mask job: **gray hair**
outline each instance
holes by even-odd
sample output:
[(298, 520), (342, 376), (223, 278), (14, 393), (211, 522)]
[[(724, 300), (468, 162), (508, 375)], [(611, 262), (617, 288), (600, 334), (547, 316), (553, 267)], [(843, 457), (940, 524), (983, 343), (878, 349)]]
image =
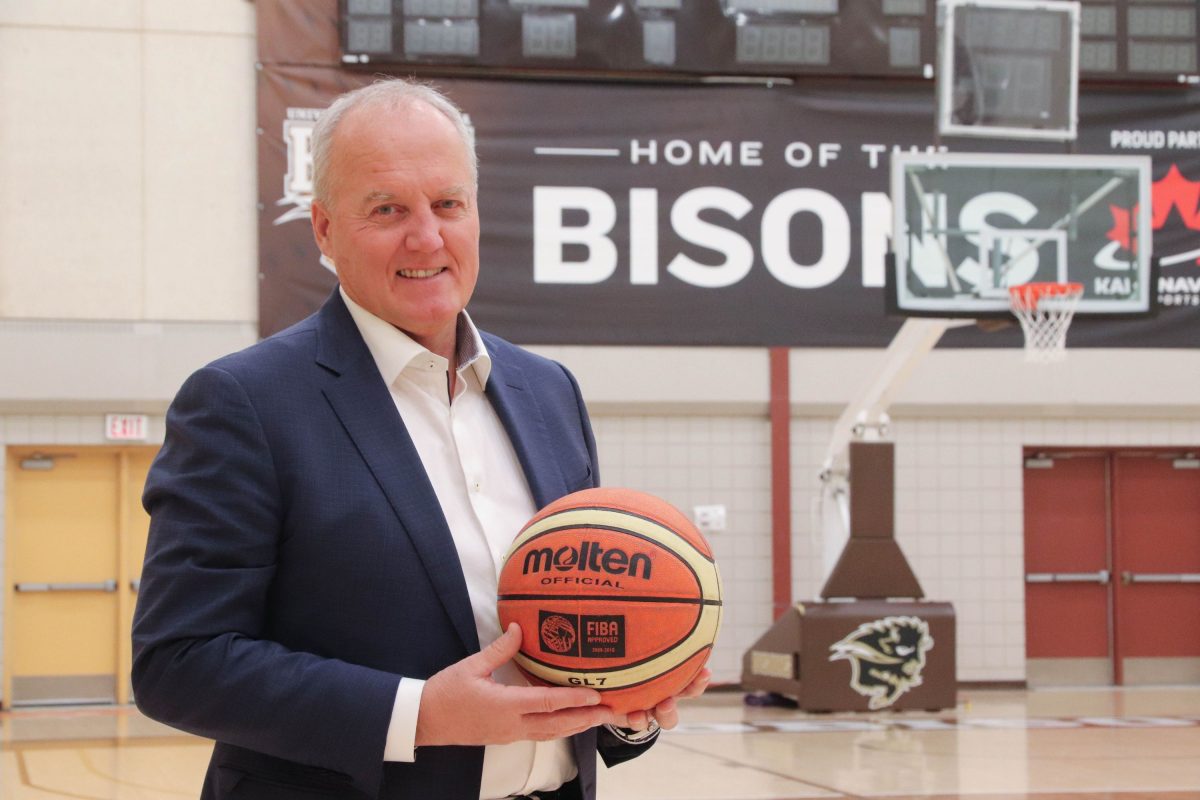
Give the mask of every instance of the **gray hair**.
[(382, 107), (393, 109), (415, 102), (425, 103), (441, 113), (453, 124), (466, 148), (472, 183), (478, 184), (478, 161), (473, 130), (463, 112), (445, 95), (431, 86), (408, 78), (384, 78), (366, 86), (343, 94), (321, 113), (313, 128), (311, 144), (314, 179), (314, 200), (329, 204), (329, 164), (332, 153), (332, 143), (337, 128), (348, 112), (359, 108)]

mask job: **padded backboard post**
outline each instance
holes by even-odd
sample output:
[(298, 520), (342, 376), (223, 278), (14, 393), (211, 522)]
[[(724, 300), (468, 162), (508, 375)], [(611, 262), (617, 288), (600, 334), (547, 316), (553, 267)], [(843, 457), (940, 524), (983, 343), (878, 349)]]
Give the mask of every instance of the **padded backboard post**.
[(849, 447), (850, 525), (849, 538), (821, 593), (822, 598), (842, 597), (859, 598), (920, 598), (924, 596), (921, 586), (894, 537), (894, 445), (889, 442), (852, 442)]

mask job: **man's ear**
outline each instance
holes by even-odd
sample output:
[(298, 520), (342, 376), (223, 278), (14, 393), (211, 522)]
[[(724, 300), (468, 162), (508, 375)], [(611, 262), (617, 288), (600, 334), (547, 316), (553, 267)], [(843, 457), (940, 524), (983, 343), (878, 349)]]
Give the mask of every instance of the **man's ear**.
[(324, 255), (332, 260), (331, 247), (331, 217), (321, 201), (313, 200), (311, 204), (311, 222), (315, 240), (319, 248)]

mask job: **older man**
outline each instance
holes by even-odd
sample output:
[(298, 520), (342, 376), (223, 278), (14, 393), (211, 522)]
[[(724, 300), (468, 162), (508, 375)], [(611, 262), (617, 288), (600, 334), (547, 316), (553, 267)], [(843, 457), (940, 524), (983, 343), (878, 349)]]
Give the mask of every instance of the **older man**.
[[(323, 114), (314, 132), (315, 192), (311, 221), (320, 250), (336, 265), (340, 285), (318, 313), (286, 331), (201, 369), (184, 384), (169, 412), (166, 441), (145, 488), (151, 531), (134, 630), (134, 684), (138, 705), (151, 717), (217, 741), (203, 791), (204, 798), (380, 797), (467, 800), (519, 797), (594, 798), (597, 750), (610, 765), (644, 752), (658, 729), (677, 723), (675, 700), (619, 719), (591, 689), (529, 687), (510, 664), (520, 642), (520, 629), (500, 630), (494, 601), (498, 569), (513, 535), (539, 506), (598, 481), (594, 440), (576, 382), (564, 368), (476, 330), (465, 310), (479, 272), (476, 161), (471, 133), (454, 104), (429, 87), (394, 79), (343, 95)], [(700, 694), (708, 680), (705, 672), (684, 694)]]

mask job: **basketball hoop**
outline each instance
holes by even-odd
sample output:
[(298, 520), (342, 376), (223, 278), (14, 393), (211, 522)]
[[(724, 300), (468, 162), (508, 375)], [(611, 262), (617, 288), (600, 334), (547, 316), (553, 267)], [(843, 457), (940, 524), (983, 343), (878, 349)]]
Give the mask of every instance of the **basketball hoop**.
[(1065, 345), (1067, 332), (1083, 291), (1083, 285), (1078, 283), (1037, 282), (1009, 287), (1011, 310), (1020, 322), (1025, 338), (1026, 361), (1037, 363), (1049, 363), (1062, 360), (1066, 356)]

